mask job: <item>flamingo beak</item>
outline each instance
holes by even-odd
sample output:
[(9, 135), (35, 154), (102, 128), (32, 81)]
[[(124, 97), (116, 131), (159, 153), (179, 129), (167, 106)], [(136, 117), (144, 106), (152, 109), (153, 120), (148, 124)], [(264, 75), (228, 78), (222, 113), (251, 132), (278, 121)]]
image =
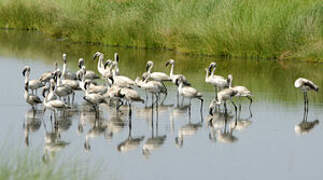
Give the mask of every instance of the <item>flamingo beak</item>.
[(148, 71), (150, 66), (149, 64), (146, 64), (146, 71)]
[(22, 74), (25, 78), (25, 76), (27, 69), (28, 68), (24, 68), (22, 72)]
[(92, 58), (94, 60), (98, 57), (98, 53), (95, 53)]
[(115, 61), (118, 62), (119, 62), (119, 56), (116, 52), (115, 54)]
[(210, 65), (208, 68), (209, 75), (210, 73), (211, 75), (211, 73), (213, 66), (214, 65)]

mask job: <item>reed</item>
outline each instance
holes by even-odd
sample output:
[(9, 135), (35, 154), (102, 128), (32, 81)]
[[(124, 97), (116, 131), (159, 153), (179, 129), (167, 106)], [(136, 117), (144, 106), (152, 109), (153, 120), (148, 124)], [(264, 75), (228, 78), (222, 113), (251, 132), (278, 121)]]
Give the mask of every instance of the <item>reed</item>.
[(0, 27), (24, 29), (35, 29), (49, 34), (57, 38), (64, 38), (80, 42), (94, 42), (116, 46), (148, 48), (165, 48), (185, 53), (224, 56), (272, 58), (278, 58), (282, 59), (293, 58), (311, 60), (322, 60), (323, 54), (323, 2), (319, 0), (245, 0), (241, 1), (235, 0), (160, 0), (156, 1), (148, 0), (61, 0), (54, 1), (48, 0), (0, 0)]
[(88, 180), (97, 177), (99, 172), (95, 172), (88, 167), (82, 167), (80, 161), (74, 159), (69, 162), (59, 163), (57, 160), (53, 159), (49, 162), (43, 161), (43, 163), (41, 159), (45, 159), (37, 156), (36, 151), (31, 151), (29, 150), (25, 151), (19, 150), (17, 151), (10, 149), (10, 151), (6, 145), (2, 145), (0, 148), (0, 153), (1, 157), (0, 162), (0, 180), (11, 179), (38, 180), (44, 179), (51, 180), (69, 179), (82, 180)]

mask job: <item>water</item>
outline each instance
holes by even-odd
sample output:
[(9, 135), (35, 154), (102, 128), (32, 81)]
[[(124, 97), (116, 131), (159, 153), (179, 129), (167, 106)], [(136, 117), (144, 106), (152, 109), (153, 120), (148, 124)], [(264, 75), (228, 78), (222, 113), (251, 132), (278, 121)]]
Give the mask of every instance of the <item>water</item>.
[[(283, 62), (269, 60), (223, 59), (210, 57), (188, 56), (168, 51), (135, 49), (87, 45), (51, 40), (36, 32), (1, 31), (0, 36), (1, 87), (0, 91), (2, 122), (0, 129), (0, 141), (10, 145), (6, 148), (37, 151), (39, 157), (49, 161), (55, 159), (63, 163), (73, 158), (86, 159), (81, 162), (90, 167), (100, 166), (100, 178), (112, 177), (118, 179), (195, 179), (199, 178), (226, 179), (322, 179), (321, 166), (321, 154), (323, 147), (320, 142), (323, 132), (321, 124), (317, 125), (306, 134), (300, 135), (295, 132), (295, 126), (303, 121), (303, 97), (301, 92), (293, 87), (294, 80), (300, 76), (312, 79), (322, 88), (323, 82), (323, 65), (304, 63), (295, 61)], [(144, 71), (146, 60), (155, 61), (155, 70), (169, 72), (164, 63), (170, 58), (176, 59), (175, 72), (185, 74), (195, 88), (202, 92), (205, 100), (202, 118), (199, 112), (199, 101), (194, 99), (190, 109), (179, 109), (172, 106), (176, 101), (176, 88), (168, 82), (169, 94), (165, 102), (166, 106), (161, 106), (153, 111), (141, 104), (134, 104), (133, 116), (129, 119), (126, 108), (122, 108), (124, 113), (117, 118), (111, 107), (101, 106), (102, 111), (100, 120), (96, 121), (90, 113), (79, 110), (85, 106), (81, 93), (77, 92), (76, 111), (70, 112), (67, 118), (59, 121), (58, 130), (63, 141), (68, 143), (55, 150), (45, 142), (45, 133), (53, 131), (48, 110), (44, 116), (45, 125), (41, 120), (41, 113), (36, 114), (36, 118), (30, 118), (30, 106), (25, 103), (23, 96), (23, 79), (21, 72), (24, 65), (30, 65), (32, 69), (31, 74), (32, 79), (38, 78), (42, 72), (53, 69), (55, 60), (62, 64), (61, 55), (64, 51), (68, 54), (69, 70), (77, 71), (77, 58), (84, 57), (88, 68), (95, 71), (97, 63), (89, 59), (95, 51), (100, 51), (112, 59), (114, 52), (119, 52), (121, 62), (120, 67), (121, 73), (134, 78)], [(240, 120), (245, 119), (245, 128), (230, 129), (235, 117), (231, 105), (227, 125), (222, 120), (217, 121), (217, 127), (209, 128), (207, 121), (207, 108), (214, 94), (213, 86), (204, 83), (205, 69), (211, 61), (216, 61), (218, 65), (216, 73), (225, 76), (230, 73), (234, 76), (233, 84), (246, 86), (254, 93), (254, 102), (251, 109), (253, 115), (249, 120), (248, 100), (243, 100)], [(307, 121), (322, 120), (323, 96), (321, 92), (309, 92), (310, 106)], [(133, 150), (121, 153), (119, 144), (127, 140), (136, 138), (141, 139), (139, 146), (133, 146)], [(156, 142), (159, 137), (160, 146), (148, 153), (146, 142)], [(193, 130), (184, 132), (182, 127), (189, 123)], [(223, 135), (223, 131), (227, 132), (227, 139)], [(219, 116), (224, 120), (224, 116)]]

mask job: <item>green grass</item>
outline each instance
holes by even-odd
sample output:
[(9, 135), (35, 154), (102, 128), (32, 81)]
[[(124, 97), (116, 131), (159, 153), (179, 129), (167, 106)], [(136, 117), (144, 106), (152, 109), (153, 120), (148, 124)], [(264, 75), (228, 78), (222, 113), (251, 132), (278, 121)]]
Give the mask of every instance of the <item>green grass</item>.
[[(40, 180), (44, 179), (49, 180), (62, 180), (60, 179), (86, 180), (93, 179), (98, 176), (98, 172), (93, 172), (92, 168), (86, 167), (82, 167), (80, 161), (73, 159), (69, 162), (59, 163), (54, 159), (46, 163), (42, 162), (40, 155), (36, 155), (36, 151), (29, 151), (31, 150), (23, 151), (14, 151), (11, 149), (4, 149), (8, 146), (2, 146), (0, 149), (0, 180), (14, 179), (33, 180)], [(12, 148), (11, 146), (8, 148)]]
[(293, 58), (311, 60), (322, 60), (323, 56), (323, 2), (319, 0), (242, 0), (160, 0), (156, 1), (148, 0), (59, 0), (55, 1), (49, 0), (0, 0), (0, 27), (26, 29), (35, 29), (49, 34), (57, 38), (67, 38), (73, 41), (84, 42), (94, 42), (118, 46), (148, 48), (165, 48), (185, 53), (224, 56), (273, 58)]

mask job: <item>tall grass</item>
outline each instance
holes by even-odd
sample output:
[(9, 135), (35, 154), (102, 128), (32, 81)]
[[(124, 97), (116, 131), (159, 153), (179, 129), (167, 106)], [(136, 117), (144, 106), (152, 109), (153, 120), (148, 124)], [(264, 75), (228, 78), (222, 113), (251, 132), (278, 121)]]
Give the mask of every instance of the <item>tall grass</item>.
[(0, 149), (0, 180), (12, 179), (35, 180), (40, 180), (44, 179), (49, 180), (62, 180), (60, 179), (87, 180), (92, 179), (98, 176), (98, 172), (94, 172), (87, 167), (82, 167), (78, 161), (73, 159), (69, 162), (59, 163), (55, 160), (45, 163), (42, 162), (40, 157), (33, 151), (22, 151), (20, 150), (16, 152), (5, 148), (9, 148), (6, 146), (2, 146)]
[(180, 52), (196, 54), (250, 57), (275, 57), (284, 58), (293, 57), (311, 59), (322, 59), (323, 55), (323, 2), (318, 0), (194, 0), (74, 0), (0, 0), (0, 26), (10, 28), (35, 29), (48, 33), (59, 38), (67, 38), (74, 41), (87, 42), (97, 42), (110, 45), (153, 48), (163, 48), (172, 49)]

